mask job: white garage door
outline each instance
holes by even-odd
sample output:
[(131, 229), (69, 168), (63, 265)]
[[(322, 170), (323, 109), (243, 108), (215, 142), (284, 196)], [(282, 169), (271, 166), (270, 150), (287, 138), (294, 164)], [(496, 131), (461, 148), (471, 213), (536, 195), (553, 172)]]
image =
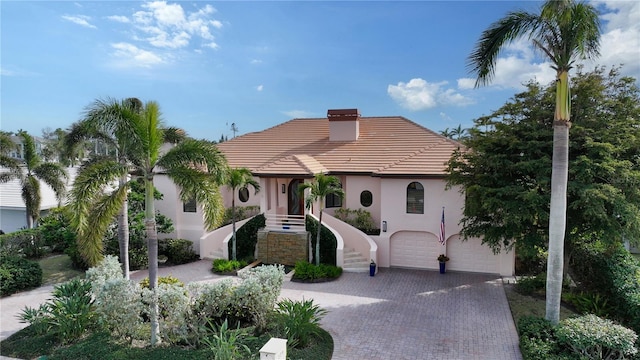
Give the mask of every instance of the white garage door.
[(402, 267), (428, 269), (438, 269), (437, 257), (442, 251), (442, 247), (434, 234), (426, 232), (401, 231), (392, 235), (390, 241), (390, 265), (393, 267)]
[(447, 264), (447, 269), (460, 271), (464, 271), (488, 273), (499, 273), (499, 258), (493, 254), (492, 250), (487, 246), (482, 245), (480, 239), (470, 239), (466, 241), (462, 241), (459, 236), (455, 235), (447, 240), (447, 254), (451, 260)]

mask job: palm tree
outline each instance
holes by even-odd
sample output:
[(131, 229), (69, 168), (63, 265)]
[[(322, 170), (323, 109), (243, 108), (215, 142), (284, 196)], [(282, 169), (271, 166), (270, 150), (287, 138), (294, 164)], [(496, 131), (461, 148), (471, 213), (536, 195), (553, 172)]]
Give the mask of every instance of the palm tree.
[(552, 64), (552, 68), (556, 71), (556, 99), (554, 121), (554, 144), (553, 148), (549, 234), (549, 249), (547, 270), (546, 319), (555, 324), (559, 322), (559, 313), (562, 287), (564, 260), (563, 250), (566, 224), (566, 199), (568, 168), (568, 144), (570, 123), (570, 96), (569, 73), (577, 59), (594, 57), (599, 54), (600, 26), (597, 11), (590, 5), (569, 0), (548, 0), (543, 4), (539, 14), (534, 14), (523, 11), (511, 12), (505, 17), (495, 22), (483, 32), (478, 43), (469, 58), (469, 65), (473, 73), (477, 74), (476, 87), (489, 83), (494, 74), (497, 58), (504, 45), (524, 36), (528, 37), (534, 47), (543, 53)]
[(225, 184), (232, 189), (232, 227), (233, 231), (232, 244), (232, 259), (237, 260), (236, 226), (235, 197), (236, 190), (245, 188), (249, 185), (253, 187), (256, 193), (260, 191), (260, 187), (259, 182), (255, 181), (249, 169), (245, 168), (235, 168), (229, 170), (226, 179)]
[[(154, 177), (159, 174), (164, 174), (181, 188), (180, 197), (183, 201), (194, 199), (201, 204), (204, 211), (204, 219), (207, 229), (213, 229), (221, 222), (223, 209), (219, 188), (226, 171), (226, 160), (212, 142), (192, 139), (184, 140), (163, 153), (165, 141), (165, 132), (158, 103), (151, 101), (143, 104), (139, 101), (133, 105), (121, 106), (122, 102), (110, 101), (111, 109), (117, 111), (118, 116), (103, 116), (105, 128), (112, 129), (114, 135), (122, 149), (126, 149), (123, 154), (127, 162), (110, 159), (86, 163), (78, 174), (71, 193), (70, 206), (74, 214), (73, 223), (78, 233), (79, 247), (83, 253), (89, 255), (100, 252), (94, 250), (101, 247), (102, 238), (111, 220), (121, 209), (126, 200), (130, 182), (143, 179), (145, 191), (145, 228), (148, 247), (150, 288), (157, 300), (158, 241), (155, 218), (154, 193)], [(155, 345), (158, 340), (159, 330), (157, 301), (155, 301), (151, 313), (151, 343)], [(127, 178), (122, 185), (118, 181)]]
[(0, 159), (1, 165), (7, 169), (0, 174), (0, 183), (5, 183), (14, 179), (18, 179), (20, 183), (22, 198), (25, 204), (27, 227), (31, 229), (40, 217), (41, 201), (40, 180), (52, 188), (59, 203), (63, 200), (66, 193), (66, 182), (68, 176), (63, 166), (55, 162), (44, 162), (37, 153), (34, 139), (25, 131), (19, 131), (18, 136), (22, 139), (23, 157), (24, 162), (5, 155), (11, 139), (6, 133), (3, 133), (1, 142), (3, 149), (3, 154)]
[(315, 252), (315, 261), (316, 265), (320, 265), (320, 252), (319, 248), (322, 223), (322, 218), (325, 198), (329, 195), (333, 194), (341, 198), (344, 198), (344, 192), (337, 177), (333, 176), (328, 176), (321, 173), (316, 174), (313, 182), (307, 182), (300, 184), (298, 191), (302, 197), (306, 189), (310, 189), (305, 199), (305, 205), (309, 210), (315, 202), (319, 200), (319, 223), (317, 228)]

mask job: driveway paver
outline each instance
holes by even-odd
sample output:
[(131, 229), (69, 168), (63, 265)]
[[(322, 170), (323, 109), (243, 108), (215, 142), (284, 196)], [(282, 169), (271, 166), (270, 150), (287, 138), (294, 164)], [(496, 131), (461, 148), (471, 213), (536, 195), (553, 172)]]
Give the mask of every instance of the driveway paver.
[[(334, 360), (381, 359), (435, 359), (510, 360), (522, 358), (518, 346), (518, 337), (500, 277), (496, 275), (450, 272), (443, 274), (432, 271), (381, 268), (374, 278), (365, 273), (345, 273), (336, 281), (324, 283), (309, 284), (284, 281), (281, 297), (297, 300), (310, 299), (330, 311), (320, 323), (334, 338)], [(36, 307), (47, 298), (52, 287), (48, 287), (0, 299), (1, 325), (1, 339), (25, 326), (13, 320), (25, 305)], [(173, 275), (184, 282), (211, 282), (225, 278), (210, 273), (210, 260), (202, 260), (190, 264), (159, 269), (159, 276)], [(147, 276), (146, 270), (132, 273), (132, 279), (139, 280)]]

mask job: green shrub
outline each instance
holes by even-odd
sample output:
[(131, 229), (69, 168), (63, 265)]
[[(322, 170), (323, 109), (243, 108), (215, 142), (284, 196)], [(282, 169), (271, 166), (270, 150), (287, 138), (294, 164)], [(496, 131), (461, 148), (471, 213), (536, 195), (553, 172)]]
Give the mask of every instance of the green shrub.
[(531, 295), (537, 292), (544, 291), (546, 286), (546, 273), (541, 273), (533, 277), (522, 277), (518, 279), (515, 287), (518, 292), (524, 295)]
[(42, 257), (46, 252), (46, 251), (40, 230), (36, 229), (26, 229), (13, 232), (8, 234), (0, 235), (0, 254), (23, 256), (32, 259)]
[(574, 248), (571, 266), (574, 271), (576, 279), (582, 287), (591, 292), (600, 293), (611, 307), (610, 315), (623, 324), (633, 329), (636, 333), (640, 332), (640, 266), (630, 253), (620, 245), (606, 247), (599, 242)]
[(5, 296), (24, 290), (40, 286), (42, 283), (42, 270), (40, 266), (37, 262), (32, 261), (16, 256), (4, 255), (6, 256), (0, 256), (0, 296)]
[(213, 324), (209, 323), (210, 327), (214, 329), (210, 333), (201, 340), (211, 352), (214, 360), (234, 360), (242, 357), (243, 354), (251, 356), (251, 351), (246, 345), (242, 344), (242, 340), (247, 337), (246, 332), (238, 327), (236, 330), (228, 329), (228, 322), (226, 319), (217, 329)]
[[(252, 217), (259, 214), (260, 210), (259, 206), (236, 206), (235, 209), (236, 216), (235, 217), (236, 222)], [(222, 226), (228, 225), (232, 223), (232, 208), (226, 208), (224, 216), (221, 227)]]
[(277, 303), (277, 309), (279, 313), (283, 315), (280, 319), (285, 334), (286, 334), (288, 341), (287, 345), (296, 348), (306, 347), (311, 336), (318, 335), (320, 330), (320, 320), (327, 314), (326, 310), (319, 307), (319, 305), (313, 304), (313, 300), (294, 301), (289, 299), (285, 299)]
[(49, 333), (55, 334), (56, 337), (64, 343), (70, 343), (79, 338), (88, 329), (95, 325), (94, 320), (93, 301), (91, 293), (91, 284), (87, 281), (79, 279), (75, 279), (54, 287), (51, 299), (37, 309), (26, 307), (19, 316), (21, 322), (27, 322), (34, 325), (38, 331), (44, 330)]
[[(321, 229), (320, 238), (320, 263), (332, 265), (336, 265), (336, 255), (337, 241), (334, 234), (330, 230), (323, 226)], [(312, 250), (314, 249), (317, 237), (317, 231), (318, 221), (310, 216), (306, 216), (305, 221), (306, 230), (310, 233)], [(312, 262), (315, 263), (315, 250), (314, 250)]]
[(360, 209), (354, 210), (346, 208), (339, 208), (334, 211), (334, 216), (338, 219), (355, 227), (367, 234), (372, 235), (379, 235), (379, 228), (377, 230), (371, 214), (368, 210)]
[[(254, 255), (257, 242), (257, 234), (258, 230), (265, 227), (266, 221), (264, 214), (259, 214), (247, 222), (241, 227), (236, 230), (236, 248), (237, 252), (236, 255), (238, 260), (244, 260), (248, 263), (253, 261), (255, 257)], [(230, 240), (227, 247), (230, 255), (232, 252), (232, 242)]]
[(342, 273), (342, 268), (336, 266), (324, 264), (320, 264), (319, 266), (309, 263), (305, 261), (298, 261), (295, 266), (294, 278), (301, 280), (331, 279), (339, 277)]
[(546, 319), (533, 316), (524, 316), (517, 322), (517, 328), (520, 340), (520, 349), (524, 360), (553, 359), (559, 359), (563, 350), (558, 341), (555, 327)]
[(621, 359), (627, 356), (635, 354), (637, 351), (634, 344), (637, 339), (636, 333), (632, 330), (616, 324), (609, 320), (600, 318), (594, 315), (590, 314), (581, 317), (565, 319), (557, 329), (557, 334), (559, 341), (567, 344), (576, 354), (592, 359), (607, 359), (616, 358)]
[(608, 304), (608, 300), (603, 296), (597, 293), (579, 292), (578, 293), (572, 292), (567, 292), (562, 294), (562, 299), (575, 307), (578, 312), (582, 314), (593, 314), (602, 317), (606, 317), (612, 312), (612, 307)]
[[(176, 286), (184, 287), (184, 283), (177, 278), (170, 275), (168, 276), (162, 277), (158, 277), (158, 285), (178, 285)], [(150, 281), (148, 277), (147, 277), (142, 280), (141, 280), (139, 284), (141, 288), (144, 288), (148, 289), (150, 284)]]
[(247, 265), (246, 261), (231, 260), (221, 259), (214, 259), (212, 264), (213, 268), (212, 267), (213, 272), (218, 273), (229, 273), (243, 268)]
[(160, 239), (158, 242), (158, 253), (161, 255), (166, 255), (170, 263), (174, 265), (186, 264), (195, 261), (199, 259), (199, 255), (194, 252), (193, 247), (193, 242), (186, 239)]
[(142, 323), (143, 304), (141, 300), (141, 288), (130, 281), (121, 277), (117, 277), (105, 281), (99, 289), (94, 289), (95, 299), (95, 311), (102, 325), (105, 326), (116, 339), (123, 340), (131, 342), (140, 327)]
[(72, 229), (70, 223), (70, 217), (68, 216), (66, 208), (54, 208), (44, 217), (38, 221), (39, 224), (37, 228), (40, 231), (44, 245), (49, 248), (51, 252), (60, 253), (65, 252), (68, 247), (75, 243), (76, 239), (76, 234)]

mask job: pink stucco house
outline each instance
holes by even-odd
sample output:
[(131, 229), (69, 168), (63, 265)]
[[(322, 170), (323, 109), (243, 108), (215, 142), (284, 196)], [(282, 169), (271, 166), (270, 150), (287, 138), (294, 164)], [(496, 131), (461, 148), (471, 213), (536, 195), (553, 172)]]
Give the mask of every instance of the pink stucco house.
[[(257, 195), (252, 191), (225, 192), (225, 203), (229, 206), (233, 195), (238, 205), (258, 205), (267, 218), (267, 226), (283, 231), (282, 222), (287, 221), (286, 231), (298, 231), (307, 212), (296, 190), (301, 182), (311, 181), (314, 175), (320, 172), (338, 177), (346, 194), (345, 199), (327, 199), (323, 221), (338, 238), (337, 263), (348, 271), (366, 271), (371, 258), (381, 267), (402, 267), (424, 269), (438, 269), (437, 255), (444, 253), (450, 258), (446, 269), (451, 270), (513, 275), (515, 259), (513, 251), (496, 255), (478, 239), (461, 240), (459, 235), (464, 197), (456, 188), (445, 190), (445, 163), (460, 144), (402, 117), (361, 117), (357, 109), (329, 110), (325, 118), (294, 119), (263, 131), (247, 134), (219, 144), (231, 167), (247, 167), (260, 183), (262, 189)], [(203, 234), (201, 216), (198, 209), (189, 209), (161, 188), (174, 185), (160, 183), (156, 184), (165, 194), (165, 199), (158, 208), (174, 219), (176, 230), (175, 236), (192, 239), (204, 259), (227, 256), (225, 242), (230, 238), (230, 229), (223, 229)], [(331, 216), (337, 207), (368, 210), (381, 230), (380, 236), (369, 236)], [(445, 245), (440, 244), (439, 238), (443, 206), (445, 215)]]

